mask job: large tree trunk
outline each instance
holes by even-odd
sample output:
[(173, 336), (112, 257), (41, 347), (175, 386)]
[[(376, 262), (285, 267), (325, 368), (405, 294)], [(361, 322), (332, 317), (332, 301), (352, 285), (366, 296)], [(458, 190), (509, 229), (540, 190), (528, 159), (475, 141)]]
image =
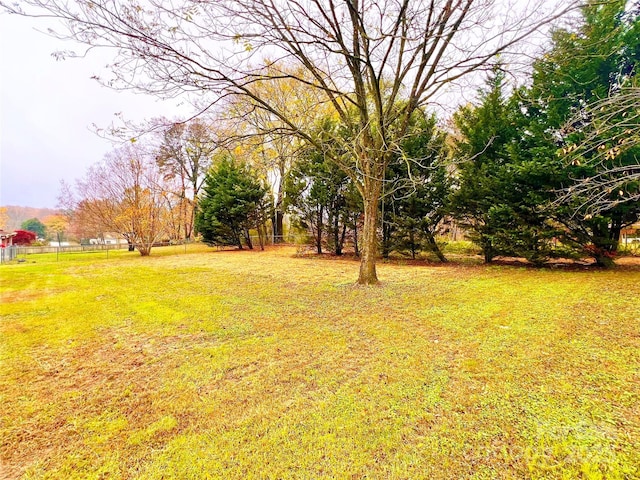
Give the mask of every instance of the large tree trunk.
[(376, 263), (378, 251), (377, 225), (378, 223), (378, 205), (380, 196), (379, 192), (381, 188), (373, 186), (367, 189), (364, 200), (364, 222), (362, 234), (361, 262), (360, 264), (359, 277), (357, 283), (363, 285), (374, 285), (379, 283), (376, 271)]
[(195, 217), (196, 211), (195, 206), (195, 202), (189, 199), (185, 199), (186, 218), (187, 220), (184, 225), (185, 233), (185, 237), (184, 235), (185, 240), (189, 241), (194, 233)]
[(447, 263), (448, 261), (437, 242), (435, 236), (438, 228), (437, 225), (443, 220), (442, 216), (438, 216), (433, 218), (431, 223), (422, 227), (422, 232), (425, 237), (427, 241), (428, 248), (436, 255), (440, 262)]
[(606, 268), (611, 268), (615, 266), (615, 262), (613, 258), (616, 254), (618, 245), (621, 228), (621, 224), (614, 219), (611, 224), (605, 219), (601, 218), (593, 223), (592, 231), (593, 233), (592, 237), (593, 243), (592, 249), (594, 258), (598, 266)]
[(484, 263), (491, 263), (495, 255), (491, 240), (481, 233), (480, 235), (478, 243), (482, 250), (482, 254), (484, 258)]
[(135, 243), (137, 249), (141, 256), (149, 256), (150, 254), (153, 243), (148, 240), (142, 240), (138, 237), (137, 241)]
[(412, 258), (414, 261), (416, 257), (416, 255), (415, 232), (413, 228), (411, 228), (409, 234), (409, 239)]
[(258, 238), (259, 246), (262, 252), (264, 250), (264, 246), (266, 237), (266, 228), (262, 225), (258, 224), (256, 227)]
[(624, 224), (622, 218), (616, 216), (612, 220), (609, 232), (610, 247), (610, 251), (615, 254), (618, 250), (620, 242), (621, 234)]
[(605, 268), (611, 268), (615, 267), (615, 262), (613, 258), (609, 255), (603, 254), (597, 254), (593, 256), (593, 257), (597, 266)]

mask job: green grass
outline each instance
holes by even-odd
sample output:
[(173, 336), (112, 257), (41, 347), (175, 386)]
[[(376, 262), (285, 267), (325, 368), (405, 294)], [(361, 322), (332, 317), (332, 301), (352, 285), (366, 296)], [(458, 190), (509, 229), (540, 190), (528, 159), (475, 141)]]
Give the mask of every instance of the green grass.
[(156, 248), (148, 259), (129, 252), (82, 254), (28, 256), (25, 263), (1, 266), (0, 478), (138, 478), (142, 479), (259, 478), (427, 478), (436, 479), (483, 478), (640, 479), (640, 267), (628, 265), (613, 271), (522, 268), (478, 265), (408, 266), (391, 262), (380, 265), (381, 288), (354, 287), (358, 266), (355, 261), (295, 257), (295, 248), (256, 252), (222, 252), (191, 245), (188, 252)]

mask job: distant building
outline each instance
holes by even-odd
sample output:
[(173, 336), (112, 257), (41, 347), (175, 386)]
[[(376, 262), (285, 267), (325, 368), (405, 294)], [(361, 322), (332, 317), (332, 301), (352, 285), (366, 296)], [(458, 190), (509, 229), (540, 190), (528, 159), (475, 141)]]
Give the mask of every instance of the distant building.
[(13, 238), (18, 234), (15, 232), (5, 232), (4, 230), (0, 230), (0, 246), (3, 248), (8, 247), (13, 245)]
[(636, 223), (626, 228), (621, 231), (620, 240), (622, 245), (627, 245), (635, 243), (640, 243), (640, 223)]
[(120, 235), (114, 234), (106, 234), (99, 238), (95, 238), (89, 239), (89, 245), (126, 245), (128, 244), (127, 240)]

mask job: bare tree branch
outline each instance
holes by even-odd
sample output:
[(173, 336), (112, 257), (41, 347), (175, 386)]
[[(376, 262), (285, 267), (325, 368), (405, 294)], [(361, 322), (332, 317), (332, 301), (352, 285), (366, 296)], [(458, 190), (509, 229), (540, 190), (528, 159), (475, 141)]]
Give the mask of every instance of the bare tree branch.
[(561, 2), (534, 0), (524, 3), (513, 0), (215, 0), (151, 0), (127, 2), (119, 0), (23, 0), (17, 5), (1, 0), (0, 5), (12, 12), (63, 20), (66, 29), (59, 35), (93, 47), (111, 47), (116, 53), (112, 68), (114, 78), (102, 81), (113, 88), (132, 88), (166, 98), (190, 93), (201, 98), (202, 104), (216, 108), (235, 95), (247, 97), (255, 108), (266, 111), (280, 122), (282, 129), (319, 148), (323, 148), (307, 123), (300, 123), (270, 97), (258, 93), (256, 83), (282, 80), (282, 73), (264, 66), (271, 63), (301, 70), (305, 75), (285, 74), (289, 78), (316, 92), (331, 107), (350, 135), (338, 134), (331, 140), (342, 145), (336, 152), (351, 152), (349, 158), (342, 153), (333, 159), (356, 180), (365, 205), (362, 260), (359, 283), (376, 283), (375, 262), (377, 243), (378, 208), (385, 170), (416, 109), (431, 104), (446, 87), (468, 73), (485, 66), (496, 54), (514, 55), (525, 38), (580, 6), (580, 0)]
[(565, 147), (563, 153), (569, 164), (593, 169), (594, 173), (583, 178), (576, 179), (576, 183), (566, 188), (560, 196), (558, 202), (563, 203), (574, 203), (578, 200), (577, 209), (597, 214), (622, 204), (640, 202), (640, 125), (640, 87), (627, 87), (582, 109), (565, 126), (563, 133), (568, 134), (578, 131), (582, 137), (579, 143)]

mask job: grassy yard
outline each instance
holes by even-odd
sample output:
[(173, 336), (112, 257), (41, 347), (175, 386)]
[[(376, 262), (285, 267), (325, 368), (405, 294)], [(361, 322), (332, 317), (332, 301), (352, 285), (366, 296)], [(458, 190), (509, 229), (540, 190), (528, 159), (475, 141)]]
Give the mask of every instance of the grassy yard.
[(294, 257), (295, 249), (286, 248), (264, 252), (221, 252), (196, 246), (186, 253), (170, 248), (154, 250), (150, 259), (126, 252), (82, 254), (28, 256), (26, 263), (0, 266), (2, 301), (0, 308), (0, 478), (272, 479), (352, 478), (392, 479), (535, 478), (640, 479), (640, 267), (628, 266), (613, 271), (546, 269), (472, 265), (420, 266), (381, 264), (382, 288), (354, 287), (358, 265), (355, 261)]

